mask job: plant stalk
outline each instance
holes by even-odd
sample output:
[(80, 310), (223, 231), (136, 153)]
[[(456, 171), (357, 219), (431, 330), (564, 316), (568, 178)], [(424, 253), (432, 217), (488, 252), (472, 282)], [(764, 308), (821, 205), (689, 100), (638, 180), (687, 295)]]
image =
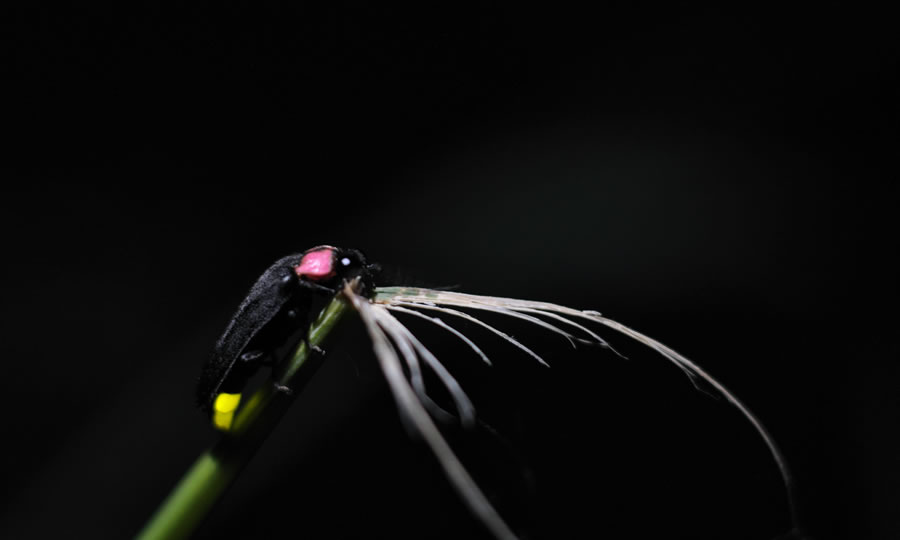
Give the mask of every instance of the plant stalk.
[[(295, 397), (321, 364), (323, 359), (321, 354), (310, 354), (309, 347), (321, 346), (349, 309), (348, 303), (342, 294), (337, 294), (310, 326), (306, 341), (302, 341), (280, 370), (273, 373), (272, 379), (257, 390), (237, 413), (232, 430), (224, 434), (216, 444), (201, 455), (173, 489), (136, 537), (140, 540), (177, 539), (188, 538), (200, 524), (251, 458), (284, 414)], [(282, 392), (279, 388), (287, 387), (291, 390)]]

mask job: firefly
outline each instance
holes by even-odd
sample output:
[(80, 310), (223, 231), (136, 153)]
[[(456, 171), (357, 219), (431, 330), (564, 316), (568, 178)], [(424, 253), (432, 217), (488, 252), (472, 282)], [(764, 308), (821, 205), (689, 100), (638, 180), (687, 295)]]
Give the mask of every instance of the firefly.
[(278, 260), (262, 273), (240, 305), (216, 344), (211, 356), (203, 368), (196, 387), (196, 399), (199, 407), (210, 416), (213, 426), (223, 432), (230, 429), (244, 389), (250, 379), (263, 366), (275, 364), (274, 352), (289, 341), (296, 332), (308, 326), (314, 301), (318, 297), (331, 297), (343, 286), (344, 281), (360, 277), (365, 290), (373, 291), (372, 275), (377, 269), (377, 265), (368, 264), (364, 255), (358, 250), (322, 245), (309, 249), (302, 253), (289, 255)]

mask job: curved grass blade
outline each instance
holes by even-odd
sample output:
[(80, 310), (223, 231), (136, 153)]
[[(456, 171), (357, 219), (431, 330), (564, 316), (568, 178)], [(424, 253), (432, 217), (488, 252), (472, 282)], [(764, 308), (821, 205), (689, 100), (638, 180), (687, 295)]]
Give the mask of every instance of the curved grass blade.
[(515, 346), (521, 349), (537, 360), (542, 365), (549, 367), (548, 363), (536, 353), (507, 334), (480, 320), (464, 312), (428, 303), (405, 302), (392, 304), (412, 307), (416, 307), (422, 309), (434, 310), (465, 319), (489, 330)]
[(479, 355), (489, 367), (492, 363), (485, 353), (470, 339), (459, 331), (446, 323), (438, 317), (431, 317), (415, 310), (393, 305), (385, 304), (386, 307), (391, 310), (409, 314), (429, 321), (440, 326), (465, 342), (475, 353)]
[[(463, 425), (470, 427), (475, 424), (475, 411), (471, 401), (462, 389), (458, 382), (434, 355), (398, 320), (389, 313), (385, 306), (371, 306), (377, 322), (387, 333), (400, 350), (402, 356), (412, 356), (416, 363), (420, 356), (439, 378), (451, 396)], [(420, 398), (424, 403), (428, 395), (424, 391), (424, 381), (422, 385), (423, 393)]]
[[(765, 442), (779, 470), (786, 490), (791, 519), (795, 531), (802, 531), (798, 515), (793, 478), (785, 457), (771, 435), (756, 415), (726, 387), (699, 366), (667, 346), (637, 331), (606, 317), (595, 311), (583, 311), (551, 303), (500, 297), (475, 295), (457, 292), (407, 287), (391, 287), (378, 290), (373, 301), (391, 305), (414, 306), (423, 309), (438, 309), (444, 305), (494, 311), (498, 308), (512, 311), (543, 314), (555, 318), (565, 316), (591, 321), (606, 326), (651, 348), (673, 363), (687, 375), (698, 389), (703, 390), (697, 383), (699, 379), (710, 385), (738, 410), (752, 425)], [(453, 314), (462, 313), (455, 310), (450, 310)]]
[[(517, 307), (514, 311), (533, 313), (549, 317), (574, 327), (589, 335), (594, 341), (589, 343), (596, 344), (608, 349), (623, 359), (628, 359), (624, 355), (620, 353), (615, 349), (603, 338), (588, 328), (584, 326), (553, 312), (541, 309)], [(576, 339), (581, 339), (576, 337)]]
[(406, 414), (418, 430), (436, 457), (452, 485), (460, 495), (464, 503), (495, 537), (501, 540), (515, 540), (516, 536), (491, 505), (442, 436), (406, 379), (396, 352), (380, 324), (373, 308), (368, 299), (355, 293), (351, 288), (347, 287), (343, 292), (358, 312), (372, 340), (375, 353), (401, 414)]

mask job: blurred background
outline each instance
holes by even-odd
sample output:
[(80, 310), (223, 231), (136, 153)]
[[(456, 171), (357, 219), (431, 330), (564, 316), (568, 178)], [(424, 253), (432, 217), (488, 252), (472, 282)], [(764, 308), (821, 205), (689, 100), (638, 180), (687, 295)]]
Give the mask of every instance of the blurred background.
[[(897, 538), (900, 501), (896, 254), (897, 40), (892, 18), (838, 2), (768, 9), (756, 2), (717, 10), (616, 2), (586, 10), (492, 2), (470, 8), (261, 2), (239, 8), (204, 2), (167, 10), (153, 2), (93, 6), (7, 8), (2, 159), (2, 334), (5, 479), (0, 530), (3, 538), (132, 537), (195, 458), (217, 438), (193, 403), (193, 384), (215, 341), (254, 279), (277, 257), (323, 243), (358, 248), (387, 268), (381, 282), (456, 287), (467, 292), (543, 300), (602, 312), (677, 349), (716, 375), (762, 418), (795, 470), (801, 512), (814, 539)], [(773, 538), (789, 529), (785, 496), (774, 462), (750, 425), (729, 404), (696, 391), (678, 370), (636, 343), (605, 333), (629, 361), (592, 347), (572, 350), (565, 341), (509, 320), (489, 319), (548, 358), (550, 370), (479, 328), (458, 324), (495, 359), (490, 369), (456, 340), (411, 320), (409, 324), (462, 382), (490, 429), (465, 434), (448, 426), (446, 435), (495, 505), (522, 538)], [(358, 321), (350, 320), (332, 346), (328, 360), (201, 530), (199, 538), (486, 538), (458, 500), (425, 446), (407, 437)]]

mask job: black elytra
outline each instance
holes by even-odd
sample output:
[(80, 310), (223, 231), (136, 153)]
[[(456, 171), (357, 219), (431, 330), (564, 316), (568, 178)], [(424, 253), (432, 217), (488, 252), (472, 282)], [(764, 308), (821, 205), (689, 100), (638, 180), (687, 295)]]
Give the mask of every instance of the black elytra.
[(312, 316), (313, 299), (317, 296), (325, 297), (337, 293), (346, 281), (361, 277), (363, 295), (373, 291), (372, 276), (377, 270), (377, 265), (368, 264), (361, 251), (330, 246), (317, 246), (302, 253), (289, 255), (278, 260), (262, 273), (240, 305), (217, 343), (198, 380), (196, 391), (197, 404), (205, 413), (210, 414), (217, 396), (222, 392), (239, 393), (262, 365), (263, 361), (300, 329), (305, 330)]

